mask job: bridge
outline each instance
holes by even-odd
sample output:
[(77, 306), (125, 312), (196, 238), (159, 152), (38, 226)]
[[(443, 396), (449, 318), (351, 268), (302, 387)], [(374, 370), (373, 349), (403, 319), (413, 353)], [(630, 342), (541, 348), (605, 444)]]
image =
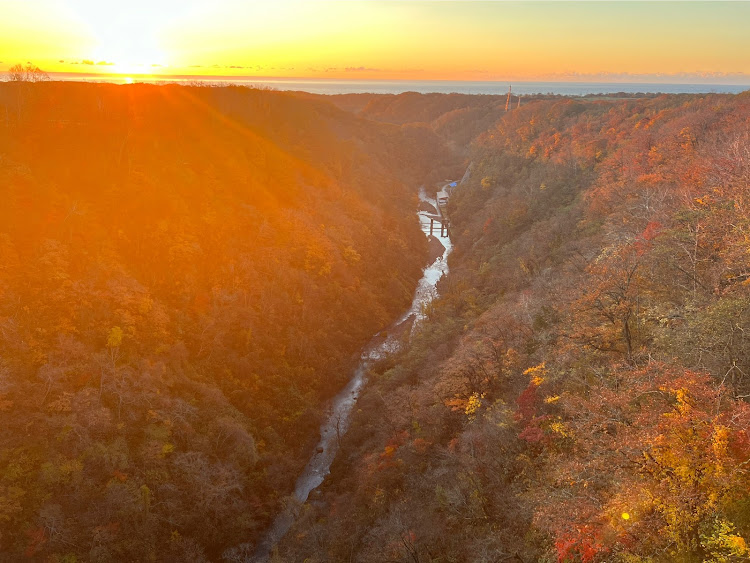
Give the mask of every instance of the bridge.
[(435, 222), (439, 223), (441, 228), (440, 237), (449, 236), (449, 221), (446, 216), (441, 213), (440, 215), (430, 214), (424, 213), (421, 215), (425, 218), (430, 219), (429, 235), (433, 235), (433, 231), (435, 227)]
[(450, 236), (449, 231), (450, 225), (450, 221), (448, 216), (446, 207), (453, 189), (459, 184), (455, 181), (446, 181), (447, 183), (436, 193), (436, 199), (438, 215), (425, 214), (425, 217), (430, 219), (430, 230), (429, 234), (432, 235), (435, 221), (439, 221), (441, 228), (441, 237)]

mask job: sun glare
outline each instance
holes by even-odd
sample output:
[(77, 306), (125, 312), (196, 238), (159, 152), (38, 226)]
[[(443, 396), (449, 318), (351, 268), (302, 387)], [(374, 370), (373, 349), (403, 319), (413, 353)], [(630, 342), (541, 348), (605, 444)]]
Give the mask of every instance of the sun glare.
[(150, 40), (142, 36), (131, 37), (123, 30), (120, 34), (102, 35), (99, 39), (99, 43), (93, 54), (97, 66), (103, 66), (108, 72), (120, 74), (149, 74), (159, 68), (167, 65), (167, 60), (165, 55), (154, 40)]
[(91, 62), (103, 72), (126, 75), (137, 74), (151, 74), (168, 65), (169, 61), (163, 46), (163, 35), (178, 11), (175, 3), (170, 1), (162, 2), (135, 0), (125, 5), (114, 5), (91, 0), (73, 0), (70, 5), (76, 10), (77, 17), (85, 23), (92, 37), (94, 46), (90, 55)]

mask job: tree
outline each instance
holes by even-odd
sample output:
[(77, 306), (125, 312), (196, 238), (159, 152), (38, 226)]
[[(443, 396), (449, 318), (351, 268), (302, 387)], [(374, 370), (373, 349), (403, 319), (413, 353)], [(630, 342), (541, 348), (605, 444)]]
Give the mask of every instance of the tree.
[(34, 82), (49, 81), (50, 79), (49, 75), (38, 67), (29, 62), (25, 66), (19, 63), (9, 68), (8, 75), (8, 80), (12, 82)]
[(709, 553), (729, 550), (724, 544), (735, 538), (735, 551), (745, 553), (744, 538), (733, 530), (742, 520), (730, 521), (748, 491), (748, 476), (744, 467), (748, 455), (750, 411), (745, 403), (731, 399), (727, 387), (715, 387), (708, 375), (654, 362), (639, 370), (620, 364), (598, 385), (592, 385), (585, 396), (565, 392), (558, 402), (563, 414), (559, 424), (549, 426), (559, 450), (549, 456), (546, 481), (538, 490), (536, 523), (555, 534), (560, 560), (570, 560), (576, 552), (586, 561), (588, 554), (615, 552), (645, 555), (667, 549), (674, 561), (706, 561)]

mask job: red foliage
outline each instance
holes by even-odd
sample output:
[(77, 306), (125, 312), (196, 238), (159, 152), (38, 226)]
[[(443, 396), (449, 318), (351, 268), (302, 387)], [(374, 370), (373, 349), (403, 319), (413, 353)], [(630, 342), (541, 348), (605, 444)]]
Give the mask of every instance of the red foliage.
[(35, 528), (26, 531), (26, 534), (29, 539), (29, 543), (24, 552), (24, 556), (30, 558), (36, 554), (46, 542), (45, 532), (43, 528)]
[(538, 384), (530, 382), (526, 389), (523, 391), (517, 400), (518, 408), (514, 415), (516, 420), (522, 429), (518, 437), (530, 443), (549, 442), (549, 437), (545, 433), (542, 426), (546, 421), (550, 419), (550, 415), (537, 415), (537, 407), (539, 403), (537, 391)]
[(527, 423), (535, 416), (537, 402), (536, 384), (530, 383), (528, 387), (524, 390), (517, 400), (518, 408), (515, 415), (517, 421)]
[(731, 452), (735, 458), (742, 459), (742, 458), (747, 459), (750, 455), (750, 437), (745, 429), (732, 434), (730, 439), (729, 446)]
[(416, 452), (421, 455), (425, 454), (429, 448), (433, 443), (421, 438), (417, 438), (413, 441), (413, 445)]
[(409, 434), (407, 430), (403, 430), (393, 434), (386, 445), (397, 449), (402, 446), (407, 442), (409, 438)]
[(652, 245), (652, 241), (661, 233), (662, 225), (658, 222), (654, 221), (650, 221), (646, 226), (642, 233), (641, 232), (634, 244), (636, 251), (639, 256), (644, 254)]
[(643, 240), (650, 241), (654, 239), (660, 233), (662, 226), (659, 222), (655, 221), (650, 221), (646, 226), (644, 230), (640, 236)]
[(489, 217), (485, 222), (483, 226), (483, 233), (486, 234), (488, 233), (491, 226), (493, 222), (493, 217)]
[(540, 427), (536, 426), (529, 425), (519, 434), (519, 438), (531, 443), (537, 443), (541, 441), (544, 437), (544, 432)]
[(557, 555), (557, 559), (559, 563), (579, 559), (585, 563), (592, 561), (599, 554), (608, 552), (608, 550), (599, 539), (600, 532), (592, 526), (586, 525), (572, 531), (559, 535), (555, 543)]

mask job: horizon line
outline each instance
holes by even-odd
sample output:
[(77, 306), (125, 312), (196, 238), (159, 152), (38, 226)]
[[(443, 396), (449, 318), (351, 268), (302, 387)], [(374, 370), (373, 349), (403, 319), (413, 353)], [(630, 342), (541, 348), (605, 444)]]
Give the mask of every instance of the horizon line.
[(132, 79), (132, 81), (147, 82), (151, 80), (160, 82), (177, 81), (222, 82), (294, 82), (325, 83), (329, 82), (372, 83), (482, 83), (527, 84), (543, 83), (578, 84), (644, 84), (726, 86), (750, 86), (750, 76), (735, 82), (715, 80), (720, 77), (697, 77), (668, 75), (664, 76), (601, 77), (589, 76), (571, 77), (499, 78), (476, 79), (458, 78), (454, 79), (444, 78), (433, 79), (417, 78), (400, 78), (344, 77), (249, 75), (166, 74), (150, 73), (95, 73), (54, 71), (47, 73), (53, 81), (56, 77), (60, 81), (75, 81), (79, 79), (84, 82), (122, 80)]

